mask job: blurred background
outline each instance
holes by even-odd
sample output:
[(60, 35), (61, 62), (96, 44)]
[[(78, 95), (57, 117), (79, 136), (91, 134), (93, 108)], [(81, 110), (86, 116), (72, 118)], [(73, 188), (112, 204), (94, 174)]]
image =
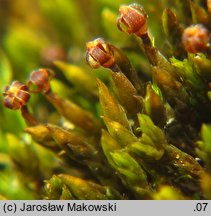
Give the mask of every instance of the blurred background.
[[(94, 109), (97, 113), (97, 108), (90, 105), (90, 100), (96, 100), (82, 93), (80, 87), (71, 80), (68, 83), (68, 75), (65, 68), (54, 63), (54, 61), (61, 61), (82, 68), (89, 73), (101, 78), (106, 82), (108, 75), (106, 70), (101, 68), (93, 71), (86, 65), (85, 56), (85, 46), (86, 42), (97, 37), (101, 37), (125, 51), (139, 73), (144, 73), (148, 79), (149, 66), (134, 40), (130, 37), (119, 31), (116, 26), (116, 21), (119, 5), (132, 2), (129, 0), (31, 0), (0, 0), (0, 88), (2, 93), (4, 86), (10, 84), (12, 80), (18, 80), (25, 83), (29, 76), (30, 72), (38, 68), (45, 67), (53, 69), (56, 73), (56, 77), (52, 82), (52, 87), (58, 94), (71, 99), (81, 106), (89, 110)], [(18, 163), (18, 152), (24, 152), (22, 143), (27, 144), (29, 148), (35, 149), (39, 152), (38, 157), (42, 164), (42, 169), (46, 169), (55, 162), (52, 155), (46, 150), (34, 145), (30, 137), (23, 133), (23, 129), (25, 124), (18, 111), (9, 110), (4, 108), (2, 104), (2, 94), (0, 94), (0, 196), (12, 199), (28, 199), (41, 198), (34, 194), (29, 185), (24, 184), (25, 180), (21, 182), (19, 174), (13, 170), (19, 170), (12, 163), (11, 158)], [(163, 35), (161, 24), (162, 5), (174, 4), (173, 1), (161, 0), (158, 5), (157, 0), (137, 0), (136, 3), (141, 3), (149, 14), (150, 30), (156, 39), (155, 43), (159, 47), (163, 46), (159, 42), (163, 40)], [(43, 122), (59, 123), (59, 117), (55, 112), (51, 112), (52, 108), (41, 96), (34, 96), (30, 100), (30, 106), (35, 114)], [(51, 174), (46, 171), (44, 178), (48, 178)], [(34, 155), (32, 155), (31, 160), (25, 162), (32, 163)], [(42, 162), (43, 156), (49, 159)]]

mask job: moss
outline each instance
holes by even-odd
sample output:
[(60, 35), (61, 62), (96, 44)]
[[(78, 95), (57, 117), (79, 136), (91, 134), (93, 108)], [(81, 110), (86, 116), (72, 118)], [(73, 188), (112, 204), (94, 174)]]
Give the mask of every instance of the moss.
[[(6, 22), (1, 24), (0, 72), (2, 77), (0, 84), (2, 88), (14, 80), (20, 80), (14, 89), (14, 83), (3, 90), (1, 109), (0, 130), (0, 199), (210, 199), (211, 153), (211, 104), (210, 97), (211, 69), (210, 42), (211, 21), (209, 1), (168, 1), (163, 0), (158, 2), (154, 0), (144, 1), (143, 5), (120, 1), (88, 1), (89, 7), (84, 8), (83, 1), (68, 0), (65, 4), (59, 1), (44, 3), (40, 1), (30, 1), (21, 11), (17, 9), (23, 4), (24, 0), (18, 0), (10, 4), (2, 1), (0, 7), (8, 10), (8, 14), (2, 13)], [(107, 39), (92, 39), (98, 35)], [(30, 8), (35, 8), (31, 14)]]

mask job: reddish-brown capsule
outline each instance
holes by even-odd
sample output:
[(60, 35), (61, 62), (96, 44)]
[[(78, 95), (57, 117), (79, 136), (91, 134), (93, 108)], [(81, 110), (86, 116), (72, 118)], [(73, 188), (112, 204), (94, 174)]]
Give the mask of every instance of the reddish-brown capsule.
[(142, 35), (146, 34), (147, 30), (147, 15), (142, 6), (141, 6), (137, 4), (132, 4), (130, 5), (122, 5), (119, 9), (120, 14), (117, 20), (117, 25), (120, 30), (124, 32), (126, 32), (130, 34), (134, 33), (135, 34), (138, 36), (142, 36)]
[(209, 32), (203, 25), (199, 24), (195, 25), (192, 25), (185, 29), (183, 33), (182, 40), (184, 46), (187, 52), (192, 53), (205, 52), (208, 50), (210, 41), (210, 36)]
[(38, 88), (35, 90), (29, 90), (34, 93), (38, 93), (43, 92), (41, 93), (46, 93), (50, 91), (50, 80), (53, 75), (51, 70), (45, 69), (39, 69), (34, 71), (33, 71), (30, 76), (28, 83), (29, 87), (32, 84), (36, 86)]
[(3, 102), (6, 107), (10, 109), (16, 110), (19, 109), (27, 103), (30, 97), (30, 95), (28, 91), (28, 87), (24, 84), (18, 81), (13, 81), (11, 85), (6, 86), (3, 92), (4, 98)]
[(110, 46), (111, 45), (107, 43), (101, 38), (97, 38), (99, 39), (96, 39), (87, 43), (86, 45), (87, 49), (86, 56), (87, 63), (93, 68), (97, 68), (101, 66), (108, 68), (112, 67), (115, 63), (115, 61), (112, 50)]

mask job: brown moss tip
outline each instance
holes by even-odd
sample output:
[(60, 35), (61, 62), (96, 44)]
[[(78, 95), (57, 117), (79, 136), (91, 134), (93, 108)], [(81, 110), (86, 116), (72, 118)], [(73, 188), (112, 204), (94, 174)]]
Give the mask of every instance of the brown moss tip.
[(202, 25), (200, 24), (196, 24), (198, 25), (192, 25), (186, 28), (183, 33), (182, 40), (184, 46), (186, 51), (190, 53), (194, 53), (205, 52), (207, 51), (210, 45), (210, 34), (208, 30)]
[(30, 97), (30, 95), (28, 91), (28, 87), (24, 84), (16, 80), (17, 81), (13, 81), (12, 84), (5, 87), (3, 93), (4, 98), (3, 102), (4, 106), (10, 109), (17, 110), (23, 107), (28, 101)]
[(93, 68), (97, 68), (101, 66), (105, 67), (106, 68), (110, 68), (115, 64), (115, 60), (113, 54), (113, 53), (110, 47), (110, 44), (104, 41), (104, 39), (100, 38), (98, 38), (94, 40), (87, 43), (86, 45), (87, 49), (86, 56), (87, 63)]
[(131, 4), (129, 5), (122, 5), (119, 9), (120, 14), (117, 20), (117, 25), (120, 30), (124, 32), (126, 32), (130, 34), (134, 33), (135, 34), (138, 36), (141, 36), (147, 33), (147, 15), (145, 11), (141, 5), (135, 4)]

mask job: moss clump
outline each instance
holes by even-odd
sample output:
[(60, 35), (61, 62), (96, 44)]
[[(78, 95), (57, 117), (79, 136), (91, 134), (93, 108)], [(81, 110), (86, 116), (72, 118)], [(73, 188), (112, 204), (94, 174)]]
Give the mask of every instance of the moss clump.
[[(14, 81), (3, 90), (2, 100), (5, 107), (14, 110), (20, 110), (22, 114), (3, 108), (1, 124), (4, 120), (7, 124), (1, 126), (0, 159), (0, 198), (5, 199), (211, 199), (211, 179), (211, 72), (210, 48), (211, 14), (209, 1), (160, 1), (149, 1), (142, 6), (138, 4), (117, 4), (112, 1), (98, 3), (90, 1), (90, 9), (84, 9), (81, 0), (78, 4), (70, 0), (63, 3), (56, 1), (48, 4), (38, 0), (36, 5), (40, 10), (34, 11), (37, 22), (34, 28), (36, 33), (45, 32), (43, 39), (26, 41), (27, 48), (20, 39), (19, 30), (30, 36), (33, 31), (25, 25), (16, 25), (14, 29), (8, 18), (9, 25), (2, 38), (4, 51), (1, 51), (0, 67), (4, 73), (3, 85), (10, 81), (12, 74), (14, 80), (18, 79), (22, 81)], [(92, 32), (99, 36), (100, 26), (104, 28), (102, 35), (111, 39), (100, 38), (90, 41)], [(81, 42), (86, 46), (86, 57), (87, 65), (82, 57)], [(47, 30), (41, 23), (50, 18), (52, 22)], [(71, 27), (69, 20), (79, 20), (75, 28)], [(26, 10), (21, 16), (25, 22), (29, 22)], [(10, 17), (15, 18), (15, 3), (14, 8), (10, 8)], [(58, 21), (59, 14), (65, 18), (64, 23)], [(24, 72), (22, 75), (12, 72), (20, 69)], [(91, 19), (85, 21), (82, 11)], [(102, 23), (99, 23), (93, 13), (101, 18)], [(57, 40), (52, 38), (51, 32), (55, 32)], [(43, 67), (32, 71), (33, 66)], [(14, 128), (13, 118), (18, 127)], [(28, 3), (29, 8), (36, 3)], [(24, 54), (19, 56), (21, 49)], [(75, 13), (70, 13), (73, 7)], [(69, 42), (71, 38), (75, 45)], [(25, 75), (31, 70), (31, 75)], [(68, 38), (67, 33), (73, 36)], [(12, 183), (15, 187), (9, 188)]]

